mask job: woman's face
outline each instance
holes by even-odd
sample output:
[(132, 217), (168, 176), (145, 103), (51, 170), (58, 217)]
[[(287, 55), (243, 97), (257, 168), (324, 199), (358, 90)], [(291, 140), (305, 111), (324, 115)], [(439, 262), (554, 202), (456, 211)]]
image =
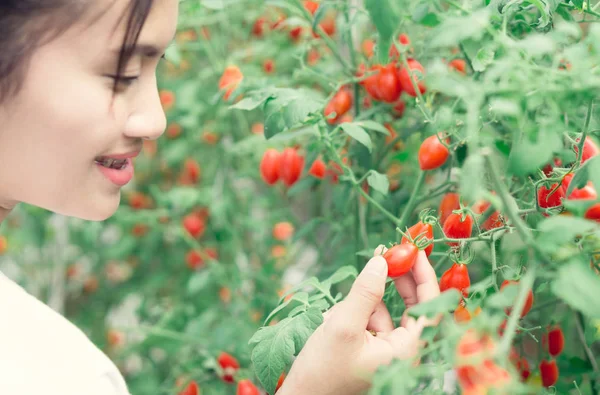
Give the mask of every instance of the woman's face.
[[(0, 207), (12, 207), (19, 202), (31, 204), (65, 215), (91, 220), (103, 220), (111, 216), (119, 206), (121, 185), (130, 177), (131, 167), (120, 170), (110, 170), (96, 161), (101, 157), (140, 152), (143, 139), (157, 139), (166, 128), (166, 119), (159, 100), (155, 72), (161, 56), (175, 34), (179, 0), (155, 0), (150, 14), (141, 32), (137, 46), (146, 50), (136, 54), (128, 63), (122, 74), (126, 77), (139, 77), (131, 83), (120, 82), (114, 102), (112, 89), (120, 50), (127, 21), (129, 0), (93, 0), (89, 19), (83, 19), (55, 40), (35, 51), (22, 90), (0, 107)], [(106, 10), (99, 19), (92, 21), (101, 10)]]

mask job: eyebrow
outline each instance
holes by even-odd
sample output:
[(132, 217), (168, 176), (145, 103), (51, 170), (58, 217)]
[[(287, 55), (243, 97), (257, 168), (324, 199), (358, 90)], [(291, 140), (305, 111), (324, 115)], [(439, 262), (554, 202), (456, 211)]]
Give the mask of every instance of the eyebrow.
[[(150, 44), (145, 44), (141, 43), (143, 44), (138, 44), (133, 47), (133, 56), (137, 55), (141, 55), (147, 57), (158, 57), (162, 52), (161, 48), (157, 46)], [(119, 48), (113, 51), (117, 54), (120, 54), (121, 48)], [(172, 44), (170, 41), (165, 49)]]

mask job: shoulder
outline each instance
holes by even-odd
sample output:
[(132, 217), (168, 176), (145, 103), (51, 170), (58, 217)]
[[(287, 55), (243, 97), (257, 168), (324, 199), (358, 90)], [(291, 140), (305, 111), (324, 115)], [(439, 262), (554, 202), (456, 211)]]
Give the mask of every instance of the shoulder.
[(128, 395), (125, 382), (115, 366), (87, 337), (83, 332), (65, 318), (38, 300), (0, 273), (0, 351), (0, 371), (3, 377), (0, 381), (0, 394), (20, 395), (24, 394), (43, 393), (49, 395), (78, 393), (112, 395)]

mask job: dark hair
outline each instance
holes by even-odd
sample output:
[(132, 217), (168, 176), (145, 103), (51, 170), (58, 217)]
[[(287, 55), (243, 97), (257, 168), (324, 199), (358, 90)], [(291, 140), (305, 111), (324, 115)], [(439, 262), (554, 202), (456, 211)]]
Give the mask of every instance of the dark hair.
[[(54, 39), (71, 27), (79, 18), (83, 17), (93, 0), (80, 1), (70, 0), (0, 0), (0, 103), (4, 102), (9, 95), (18, 93), (23, 84), (31, 57), (36, 49)], [(154, 0), (130, 0), (127, 23), (116, 71), (117, 78), (113, 86), (113, 95), (116, 91), (119, 77), (121, 77), (125, 67), (132, 55), (144, 24), (150, 12)]]

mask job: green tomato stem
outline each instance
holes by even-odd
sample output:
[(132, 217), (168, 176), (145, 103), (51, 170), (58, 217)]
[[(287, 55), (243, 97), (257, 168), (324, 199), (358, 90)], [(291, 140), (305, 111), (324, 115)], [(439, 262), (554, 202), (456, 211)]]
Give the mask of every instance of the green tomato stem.
[(424, 183), (425, 177), (425, 171), (420, 171), (416, 182), (414, 187), (410, 198), (397, 224), (397, 226), (401, 229), (405, 227), (410, 215), (414, 209), (417, 198), (419, 191)]

